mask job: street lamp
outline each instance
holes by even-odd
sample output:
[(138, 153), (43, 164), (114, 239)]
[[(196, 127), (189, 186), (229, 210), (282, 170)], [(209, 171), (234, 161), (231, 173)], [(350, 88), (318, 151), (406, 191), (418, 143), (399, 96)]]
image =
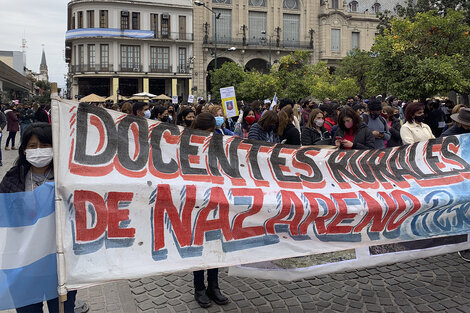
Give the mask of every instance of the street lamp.
[(196, 0), (193, 3), (197, 6), (202, 6), (207, 9), (213, 14), (215, 19), (214, 20), (214, 70), (218, 69), (217, 68), (217, 21), (220, 17), (221, 13), (217, 13), (215, 12), (210, 8), (206, 6), (204, 2)]
[(266, 31), (264, 30), (260, 32), (262, 33), (260, 34), (264, 34), (267, 37), (269, 37), (268, 43), (269, 49), (269, 55), (268, 72), (271, 68), (272, 62), (272, 56), (271, 41), (271, 37), (273, 36), (268, 36)]

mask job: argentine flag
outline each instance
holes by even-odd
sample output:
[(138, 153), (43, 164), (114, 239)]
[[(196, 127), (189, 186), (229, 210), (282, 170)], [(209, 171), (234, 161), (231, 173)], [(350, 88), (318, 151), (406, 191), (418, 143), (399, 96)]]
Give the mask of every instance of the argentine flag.
[(278, 101), (277, 94), (276, 92), (273, 98), (273, 100), (271, 104), (270, 108), (271, 112), (277, 104)]
[(46, 183), (32, 191), (16, 193), (0, 194), (0, 310), (12, 309), (40, 302), (58, 297), (57, 288), (58, 283), (57, 278), (56, 243), (54, 199), (54, 182)]

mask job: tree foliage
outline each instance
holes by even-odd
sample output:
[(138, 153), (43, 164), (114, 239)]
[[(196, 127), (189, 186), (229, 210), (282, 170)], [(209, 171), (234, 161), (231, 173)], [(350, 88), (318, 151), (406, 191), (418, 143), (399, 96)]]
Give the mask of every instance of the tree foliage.
[(46, 104), (50, 103), (50, 101), (51, 87), (49, 82), (41, 80), (35, 82), (35, 85), (39, 88), (40, 94), (39, 96), (34, 96), (34, 101), (39, 103), (42, 104)]
[(245, 80), (247, 75), (244, 71), (243, 67), (233, 62), (225, 62), (221, 67), (214, 70), (210, 72), (210, 81), (212, 85), (212, 99), (220, 99), (220, 88), (234, 86), (237, 91), (241, 83)]
[(347, 57), (342, 60), (336, 72), (340, 77), (344, 77), (353, 79), (356, 83), (359, 89), (359, 93), (363, 96), (367, 97), (370, 96), (368, 89), (368, 82), (369, 72), (372, 70), (374, 63), (373, 55), (367, 51), (355, 49), (350, 52)]

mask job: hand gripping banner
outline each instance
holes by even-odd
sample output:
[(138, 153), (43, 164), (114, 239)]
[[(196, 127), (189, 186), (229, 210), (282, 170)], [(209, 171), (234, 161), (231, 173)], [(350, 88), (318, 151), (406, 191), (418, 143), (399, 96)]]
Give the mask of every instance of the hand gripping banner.
[(470, 222), (470, 136), (440, 138), (417, 144), (382, 150), (356, 151), (319, 149), (314, 147), (296, 147), (222, 136), (162, 123), (89, 105), (58, 101), (53, 104), (54, 157), (58, 219), (59, 280), (66, 288), (76, 288), (117, 279), (127, 279), (159, 274), (249, 263), (349, 249), (359, 247), (468, 233)]

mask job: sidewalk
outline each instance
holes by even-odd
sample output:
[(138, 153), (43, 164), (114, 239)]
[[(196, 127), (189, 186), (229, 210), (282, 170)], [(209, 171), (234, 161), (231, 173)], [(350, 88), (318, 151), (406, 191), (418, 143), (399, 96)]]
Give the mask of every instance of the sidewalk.
[[(214, 305), (207, 309), (201, 309), (193, 298), (192, 273), (183, 273), (145, 278), (135, 280), (114, 282), (78, 291), (78, 299), (86, 301), (90, 307), (90, 312), (130, 313), (153, 312), (318, 312), (464, 312), (470, 312), (470, 264), (462, 260), (456, 253), (391, 265), (319, 276), (314, 278), (293, 282), (233, 277), (227, 276), (227, 269), (220, 269), (220, 285), (222, 292), (230, 298), (231, 304), (224, 306)], [(12, 165), (19, 151), (5, 151), (2, 139), (3, 166), (0, 170), (0, 179)], [(1, 313), (14, 313), (13, 309)]]

